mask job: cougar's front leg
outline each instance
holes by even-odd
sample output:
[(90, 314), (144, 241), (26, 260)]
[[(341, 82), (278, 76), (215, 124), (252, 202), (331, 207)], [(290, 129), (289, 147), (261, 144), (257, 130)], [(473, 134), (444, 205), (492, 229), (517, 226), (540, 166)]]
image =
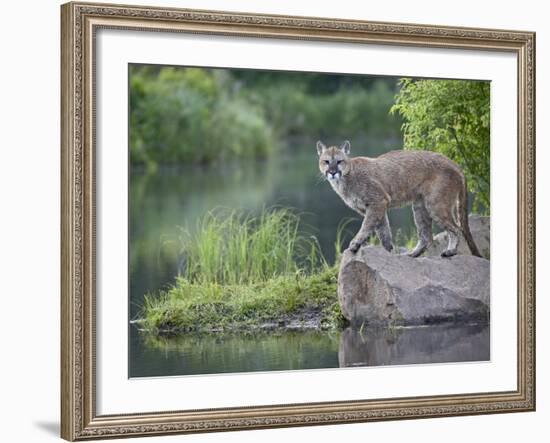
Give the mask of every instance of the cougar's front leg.
[[(375, 204), (373, 205), (369, 205), (366, 210), (362, 225), (359, 231), (351, 242), (349, 248), (351, 252), (356, 253), (362, 245), (366, 243), (370, 235), (376, 230), (380, 230), (386, 235), (383, 235), (386, 249), (391, 250), (386, 247), (388, 244), (387, 232), (384, 228), (386, 220), (386, 204)], [(389, 235), (389, 244), (391, 247), (391, 232)], [(389, 231), (389, 224), (388, 229)]]

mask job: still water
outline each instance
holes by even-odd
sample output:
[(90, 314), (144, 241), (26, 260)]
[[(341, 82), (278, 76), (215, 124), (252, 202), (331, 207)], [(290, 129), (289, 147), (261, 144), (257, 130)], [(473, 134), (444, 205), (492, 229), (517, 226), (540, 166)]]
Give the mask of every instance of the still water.
[(252, 335), (221, 335), (217, 334), (195, 335), (191, 334), (172, 338), (153, 337), (136, 333), (131, 336), (130, 377), (182, 375), (327, 368), (460, 362), (489, 360), (489, 327), (485, 325), (464, 325), (458, 326), (440, 325), (436, 326), (397, 329), (355, 330), (350, 328), (336, 332), (290, 332)]
[[(151, 175), (137, 169), (130, 172), (130, 319), (138, 317), (144, 294), (157, 291), (173, 282), (180, 268), (180, 231), (182, 226), (192, 228), (198, 218), (214, 208), (230, 208), (259, 211), (264, 207), (279, 205), (295, 208), (301, 215), (304, 228), (316, 236), (327, 260), (333, 262), (337, 226), (343, 219), (353, 218), (345, 244), (359, 228), (361, 222), (357, 214), (350, 210), (319, 175), (314, 140), (303, 143), (296, 143), (283, 150), (268, 161), (242, 162), (207, 167), (160, 169)], [(130, 377), (149, 376), (341, 367), (359, 365), (377, 365), (482, 360), (489, 359), (488, 328), (479, 326), (439, 327), (400, 330), (399, 335), (389, 331), (368, 332), (368, 337), (353, 330), (338, 332), (291, 332), (254, 335), (195, 336), (191, 335), (170, 339), (154, 339), (145, 336), (130, 326)], [(360, 146), (352, 146), (353, 155), (376, 156), (392, 148), (400, 148), (398, 140), (373, 140)], [(414, 228), (410, 207), (390, 211), (390, 221), (395, 235), (398, 230), (408, 235)]]

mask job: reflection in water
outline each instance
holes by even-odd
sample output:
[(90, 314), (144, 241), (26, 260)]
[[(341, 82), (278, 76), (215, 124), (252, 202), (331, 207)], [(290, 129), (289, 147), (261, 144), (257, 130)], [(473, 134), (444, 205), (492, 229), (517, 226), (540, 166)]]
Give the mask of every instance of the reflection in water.
[(187, 334), (172, 338), (155, 337), (135, 331), (131, 334), (130, 377), (206, 374), (240, 372), (370, 366), (475, 361), (489, 361), (489, 325), (433, 326), (398, 329), (368, 329), (360, 331), (349, 328), (341, 332), (293, 331), (252, 334)]
[(338, 367), (338, 351), (339, 333), (332, 333), (312, 331), (302, 332), (287, 331), (282, 333), (238, 334), (205, 334), (201, 335), (187, 334), (170, 338), (158, 337), (136, 333), (132, 334), (130, 358), (130, 377), (205, 374), (262, 371), (327, 368)]
[(433, 325), (431, 326), (391, 329), (376, 329), (361, 331), (350, 328), (345, 329), (341, 335), (338, 359), (341, 367), (358, 366), (373, 366), (411, 364), (477, 361), (486, 361), (490, 359), (489, 347), (489, 327), (485, 325)]
[[(233, 165), (216, 165), (208, 168), (194, 167), (174, 169), (161, 169), (151, 176), (134, 169), (130, 174), (130, 319), (137, 316), (144, 294), (157, 291), (174, 281), (177, 274), (180, 253), (179, 226), (193, 228), (197, 219), (213, 208), (222, 207), (259, 211), (264, 207), (283, 205), (295, 208), (303, 214), (302, 220), (315, 234), (328, 261), (332, 263), (337, 226), (344, 219), (351, 217), (356, 219), (349, 227), (351, 234), (358, 230), (361, 220), (319, 177), (314, 139), (283, 150), (269, 161), (257, 162), (241, 161)], [(487, 327), (434, 327), (396, 331), (342, 332), (290, 332), (253, 335), (187, 335), (174, 339), (148, 338), (132, 326), (130, 330), (130, 376), (134, 377), (321, 368), (335, 368), (339, 366), (404, 364), (454, 361), (487, 360), (489, 356), (489, 331)], [(390, 140), (373, 140), (364, 144), (355, 143), (354, 154), (375, 156), (392, 147), (398, 147), (398, 142)], [(410, 207), (390, 211), (392, 229), (410, 233), (414, 227)]]

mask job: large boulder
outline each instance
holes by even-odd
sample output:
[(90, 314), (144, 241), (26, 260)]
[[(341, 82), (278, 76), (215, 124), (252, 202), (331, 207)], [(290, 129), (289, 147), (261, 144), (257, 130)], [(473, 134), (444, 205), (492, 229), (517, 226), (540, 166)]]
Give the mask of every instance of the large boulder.
[(348, 250), (343, 254), (338, 279), (338, 298), (343, 314), (353, 326), (419, 325), (449, 322), (489, 321), (490, 272), (490, 262), (486, 259), (468, 255), (457, 255), (448, 259), (438, 256), (415, 258), (388, 252), (379, 246), (364, 246), (355, 254)]
[[(469, 215), (469, 224), (473, 239), (484, 258), (490, 259), (490, 217), (477, 215)], [(447, 233), (444, 231), (436, 235), (432, 244), (423, 255), (426, 256), (440, 255), (447, 247), (448, 241)], [(471, 254), (467, 244), (462, 235), (460, 237), (458, 250), (458, 254), (469, 255)]]

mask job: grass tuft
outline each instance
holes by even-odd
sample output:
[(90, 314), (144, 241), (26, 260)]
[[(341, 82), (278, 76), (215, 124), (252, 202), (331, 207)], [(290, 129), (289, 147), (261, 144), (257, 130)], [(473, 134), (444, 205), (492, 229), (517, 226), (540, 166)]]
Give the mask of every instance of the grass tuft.
[(183, 276), (188, 282), (208, 285), (214, 283), (225, 285), (250, 284), (263, 282), (281, 275), (292, 275), (299, 271), (313, 272), (325, 262), (316, 238), (299, 231), (300, 217), (286, 208), (263, 209), (259, 215), (232, 210), (219, 210), (210, 212), (199, 220), (194, 230), (182, 229), (181, 239), (185, 265)]
[[(157, 294), (145, 295), (142, 326), (152, 331), (175, 332), (253, 328), (265, 323), (316, 316), (321, 327), (335, 327), (342, 322), (336, 294), (337, 276), (337, 265), (329, 266), (323, 256), (317, 238), (301, 230), (300, 216), (286, 208), (265, 209), (256, 215), (239, 211), (219, 210), (211, 212), (197, 222), (195, 229), (182, 229), (181, 240), (185, 265), (183, 270), (173, 286)], [(339, 252), (342, 235), (337, 236), (336, 247)]]

